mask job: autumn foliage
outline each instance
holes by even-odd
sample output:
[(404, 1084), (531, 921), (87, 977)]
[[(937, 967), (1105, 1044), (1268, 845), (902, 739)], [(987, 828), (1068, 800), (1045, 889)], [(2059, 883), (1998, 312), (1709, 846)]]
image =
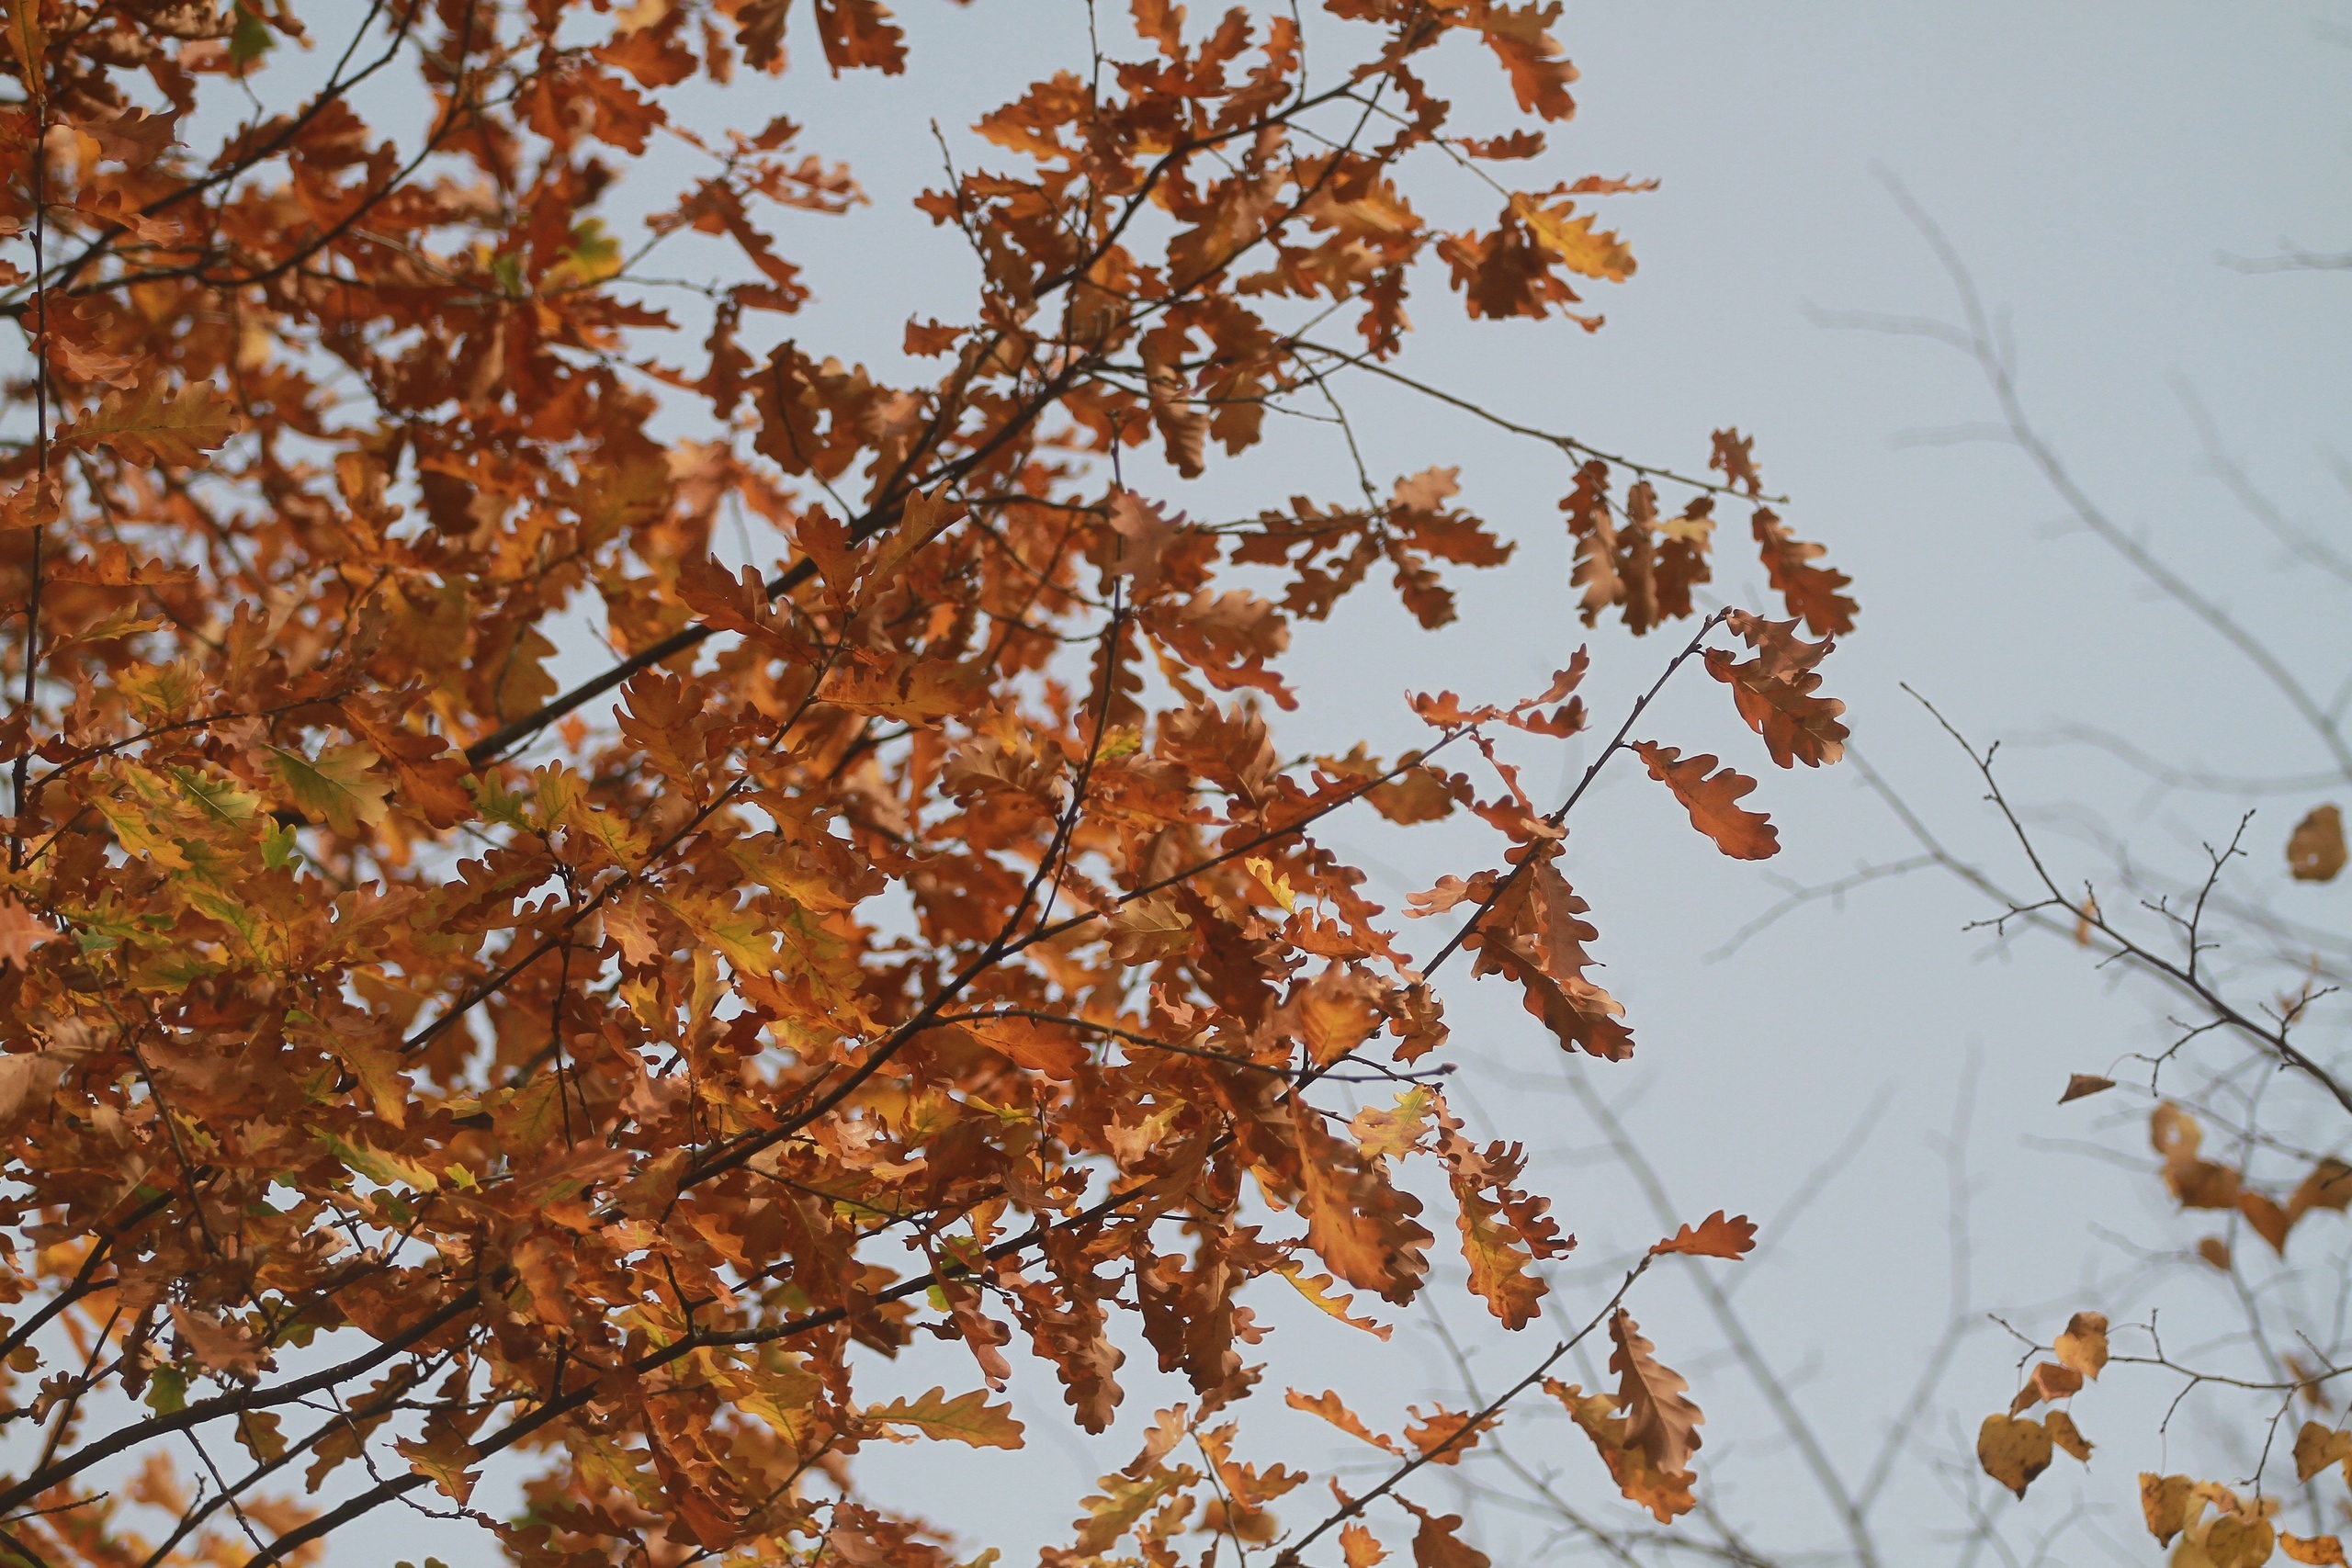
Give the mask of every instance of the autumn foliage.
[[(0, 453), (7, 867), (0, 914), (0, 1254), (8, 1438), (0, 1547), (34, 1564), (316, 1562), (330, 1536), (401, 1500), (471, 1520), (518, 1564), (945, 1561), (940, 1539), (856, 1482), (859, 1448), (891, 1438), (1019, 1448), (1003, 1388), (1020, 1359), (1049, 1369), (1079, 1428), (1102, 1431), (1135, 1382), (1181, 1383), (1052, 1560), (1172, 1562), (1182, 1535), (1476, 1568), (1458, 1519), (1409, 1499), (1415, 1472), (1468, 1450), (1504, 1403), (1381, 1433), (1329, 1396), (1290, 1395), (1395, 1461), (1374, 1492), (1331, 1499), (1248, 1442), (1272, 1349), (1248, 1300), (1272, 1275), (1346, 1324), (1454, 1276), (1507, 1327), (1529, 1325), (1572, 1241), (1511, 1142), (1473, 1135), (1439, 1085), (1451, 1053), (1438, 979), (1459, 949), (1598, 1072), (1635, 1048), (1625, 1009), (1593, 976), (1596, 917), (1575, 889), (1567, 819), (1599, 770), (1631, 750), (1727, 855), (1775, 852), (1749, 776), (1609, 716), (1567, 800), (1533, 799), (1495, 739), (1592, 728), (1566, 626), (1548, 691), (1417, 697), (1382, 745), (1302, 759), (1277, 742), (1292, 627), (1392, 592), (1402, 627), (1445, 626), (1454, 574), (1511, 560), (1450, 470), (1366, 475), (1363, 493), (1204, 520), (1178, 508), (1180, 484), (1272, 435), (1271, 414), (1396, 369), (1415, 308), (1507, 324), (1573, 313), (1634, 264), (1595, 205), (1627, 181), (1511, 182), (1573, 110), (1553, 6), (1330, 0), (1315, 18), (1099, 7), (1099, 55), (1043, 68), (976, 128), (990, 156), (922, 191), (866, 192), (758, 90), (786, 70), (898, 73), (922, 39), (872, 0), (434, 0), (299, 8), (286, 0), (7, 0), (4, 303), (26, 346)], [(1816, 666), (1855, 613), (1845, 582), (1771, 511), (1747, 439), (1724, 431), (1692, 474), (1627, 462), (1550, 434), (1585, 625), (1687, 626), (1650, 671), (1710, 674), (1780, 768), (1837, 761), (1846, 732)], [(969, 308), (946, 321), (866, 299), (925, 372), (896, 386), (796, 333), (808, 289), (786, 244), (864, 200), (908, 200), (969, 246)], [(1664, 1522), (1690, 1507), (1702, 1414), (1623, 1303), (1634, 1281), (1574, 1311), (1611, 1345), (1611, 1388), (1530, 1374), (1598, 1447), (1593, 1470)], [(1476, 818), (1493, 852), (1394, 911), (1317, 834), (1335, 813), (1408, 825)], [(1721, 511), (1735, 507), (1788, 619), (1705, 606)], [(969, 1351), (959, 1387), (878, 1398), (866, 1371), (922, 1335)], [(1423, 72), (1466, 51), (1501, 69), (1461, 128)], [(1658, 1246), (1680, 1268), (1746, 1252), (1754, 1228), (1719, 1213)], [(1484, 191), (1492, 221), (1449, 233), (1416, 209), (1422, 187)]]

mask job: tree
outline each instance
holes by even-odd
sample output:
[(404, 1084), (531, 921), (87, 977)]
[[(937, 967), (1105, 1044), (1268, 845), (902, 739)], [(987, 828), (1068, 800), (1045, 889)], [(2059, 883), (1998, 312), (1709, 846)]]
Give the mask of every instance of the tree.
[[(7, 1407), (26, 1437), (0, 1489), (0, 1546), (28, 1563), (315, 1561), (329, 1536), (396, 1502), (476, 1522), (518, 1563), (944, 1560), (927, 1528), (855, 1484), (859, 1445), (892, 1437), (1017, 1448), (1006, 1405), (1015, 1325), (1089, 1431), (1120, 1404), (1124, 1337), (1191, 1388), (1085, 1508), (1064, 1562), (1171, 1553), (1179, 1532), (1378, 1558), (1364, 1504), (1394, 1497), (1425, 1566), (1483, 1561), (1397, 1486), (1476, 1443), (1513, 1393), (1548, 1387), (1661, 1520), (1686, 1509), (1700, 1415), (1624, 1306), (1645, 1257), (1501, 1400), (1374, 1434), (1334, 1399), (1289, 1395), (1396, 1457), (1372, 1495), (1274, 1508), (1306, 1475), (1242, 1456), (1252, 1282), (1276, 1274), (1339, 1319), (1354, 1292), (1413, 1300), (1437, 1243), (1416, 1186), (1451, 1207), (1475, 1295), (1508, 1326), (1528, 1324), (1565, 1238), (1507, 1142), (1474, 1144), (1446, 1106), (1440, 972), (1464, 951), (1571, 1050), (1612, 1062), (1633, 1050), (1622, 1007), (1587, 974), (1597, 932), (1565, 874), (1566, 818), (1612, 758), (1635, 754), (1725, 854), (1774, 852), (1747, 776), (1617, 724), (1566, 800), (1531, 799), (1503, 748), (1582, 730), (1582, 651), (1533, 699), (1418, 698), (1404, 748), (1285, 760), (1274, 740), (1288, 632), (1385, 572), (1417, 628), (1451, 618), (1448, 570), (1502, 567), (1512, 547), (1463, 505), (1454, 471), (1364, 477), (1361, 499), (1277, 501), (1234, 521), (1191, 521), (1173, 496), (1302, 407), (1338, 420), (1357, 380), (1417, 390), (1567, 458), (1584, 623), (1696, 624), (1657, 678), (1703, 664), (1781, 768), (1837, 761), (1845, 732), (1815, 667), (1854, 615), (1844, 580), (1782, 525), (1741, 435), (1717, 432), (1703, 473), (1632, 463), (1417, 382), (1401, 367), (1408, 288), (1443, 278), (1474, 320), (1540, 321), (1634, 266), (1592, 205), (1629, 183), (1498, 184), (1573, 107), (1548, 6), (1331, 0), (1323, 17), (1230, 13), (1204, 32), (1151, 0), (978, 123), (987, 162), (911, 198), (972, 253), (969, 310), (903, 327), (931, 381), (894, 387), (792, 335), (808, 290), (777, 224), (840, 216), (865, 194), (787, 119), (746, 111), (788, 57), (889, 76), (919, 44), (874, 0), (600, 4), (377, 1), (361, 18), (273, 4), (9, 2), (7, 308), (29, 347), (6, 453), (8, 874), (0, 914)], [(1413, 900), (1453, 931), (1418, 959), (1315, 829), (1343, 809), (1408, 826), (1468, 812), (1501, 837), (1497, 860)], [(1791, 619), (1699, 609), (1720, 506), (1737, 505)], [(1481, 45), (1499, 62), (1516, 124), (1465, 136), (1423, 78), (1430, 59)], [(860, 1371), (923, 1334), (969, 1348), (972, 1389), (871, 1399)], [(1414, 206), (1429, 181), (1491, 186), (1492, 224), (1448, 233)], [(1576, 1339), (1606, 1334), (1617, 1386), (1590, 1394), (1544, 1379)], [(1736, 1258), (1748, 1228), (1716, 1214), (1652, 1251)], [(1396, 1097), (1343, 1120), (1309, 1091), (1361, 1079)]]

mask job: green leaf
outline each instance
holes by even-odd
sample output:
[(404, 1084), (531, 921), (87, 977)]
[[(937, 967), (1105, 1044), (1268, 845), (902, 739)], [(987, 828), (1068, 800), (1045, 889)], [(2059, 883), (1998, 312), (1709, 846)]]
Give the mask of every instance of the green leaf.
[(155, 1368), (151, 1374), (145, 1402), (157, 1415), (172, 1415), (186, 1409), (187, 1377), (175, 1367), (167, 1365)]
[(268, 52), (276, 45), (270, 30), (258, 14), (242, 2), (236, 6), (235, 20), (229, 42), (229, 55), (232, 64), (241, 71)]
[(361, 824), (373, 825), (383, 820), (390, 783), (369, 773), (379, 758), (364, 745), (350, 744), (331, 748), (314, 761), (273, 746), (270, 764), (298, 807), (311, 815), (324, 818), (329, 827), (341, 836), (356, 836)]

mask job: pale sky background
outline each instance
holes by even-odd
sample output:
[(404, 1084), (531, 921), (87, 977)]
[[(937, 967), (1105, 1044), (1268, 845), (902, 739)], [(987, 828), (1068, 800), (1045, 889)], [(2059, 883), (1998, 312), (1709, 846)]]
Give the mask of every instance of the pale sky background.
[[(2292, 514), (2336, 530), (2352, 513), (2324, 452), (2352, 450), (2352, 280), (2340, 274), (2241, 275), (2216, 256), (2352, 246), (2352, 4), (1652, 3), (1573, 6), (1555, 30), (1585, 74), (1545, 173), (1657, 175), (1662, 188), (1609, 209), (1642, 264), (1631, 284), (1594, 289), (1604, 332), (1464, 322), (1433, 278), (1420, 291), (1413, 372), (1607, 449), (1697, 469), (1715, 425), (1747, 430), (1792, 522), (1856, 579), (1861, 626), (1826, 668), (1862, 750), (1955, 845), (2013, 870), (1959, 755), (1897, 685), (1908, 681), (1978, 740), (2030, 739), (2061, 719), (2095, 719), (2177, 760), (2289, 773), (2319, 765), (2238, 666), (2079, 533), (2013, 450), (1905, 441), (1991, 414), (1973, 368), (1934, 344), (1819, 326), (1811, 310), (1951, 315), (1951, 284), (1874, 170), (1885, 170), (1943, 227), (2008, 325), (2029, 408), (2101, 502), (2333, 684), (2352, 652), (2340, 606), (2292, 574), (2208, 477), (2175, 382), (2195, 389), (2234, 452)], [(1851, 1133), (1869, 1134), (1815, 1204), (1766, 1238), (1737, 1300), (1848, 1471), (1861, 1472), (1947, 1316), (1947, 1171), (1937, 1145), (1973, 1062), (1973, 1300), (2046, 1337), (2125, 1257), (2095, 1226), (2164, 1249), (2194, 1235), (2154, 1203), (2151, 1178), (2047, 1142), (2091, 1135), (2137, 1156), (2139, 1134), (2053, 1101), (2065, 1076), (2154, 1042), (2144, 998), (2112, 995), (2076, 951), (2037, 939), (1989, 956), (1975, 897), (1932, 872), (1792, 914), (1722, 963), (1704, 958), (1778, 896), (1757, 870), (1716, 859), (1662, 792), (1621, 763), (1572, 822), (1571, 873), (1595, 907), (1600, 954), (1643, 1043), (1633, 1064), (1570, 1066), (1616, 1099), (1688, 1221), (1721, 1206), (1768, 1220)], [(907, 1), (915, 69), (910, 79), (828, 81), (809, 57), (754, 107), (805, 120), (808, 148), (850, 157), (876, 205), (844, 220), (787, 220), (784, 244), (820, 295), (796, 330), (804, 344), (900, 374), (891, 349), (908, 313), (968, 298), (967, 258), (903, 204), (938, 168), (924, 116), (956, 138), (978, 107), (1081, 56), (1083, 11), (1060, 0)], [(1368, 391), (1355, 400), (1380, 477), (1459, 463), (1474, 504), (1524, 545), (1509, 571), (1462, 579), (1464, 619), (1437, 637), (1406, 637), (1392, 600), (1300, 636), (1295, 750), (1362, 737), (1390, 752), (1416, 739), (1401, 692), (1451, 686), (1482, 701), (1532, 693), (1587, 635), (1569, 615), (1558, 457)], [(875, 1491), (1021, 1561), (1067, 1532), (1079, 1495), (1133, 1454), (1135, 1422), (1184, 1394), (1131, 1356), (1125, 1423), (1098, 1442), (1069, 1431), (1048, 1374), (1023, 1367), (1015, 1386), (1032, 1446), (1017, 1457), (922, 1448), (863, 1458)], [(1587, 1265), (1660, 1235), (1622, 1168), (1589, 1158), (1590, 1125), (1558, 1083), (1560, 1055), (1509, 993), (1453, 972), (1447, 987), (1457, 1047), (1481, 1063), (1456, 1088), (1501, 1136), (1525, 1139)], [(1722, 1506), (1776, 1552), (1838, 1539), (1786, 1446), (1677, 1267), (1645, 1283), (1633, 1310), (1710, 1415), (1702, 1465)], [(1768, 869), (1814, 884), (1915, 848), (1849, 768), (1796, 777), (1770, 769), (1718, 686), (1691, 671), (1645, 732), (1758, 773), (1787, 849)], [(2117, 1513), (2062, 1560), (2098, 1561), (2102, 1529), (2124, 1562), (2158, 1558), (2132, 1520), (2133, 1471), (2193, 1463), (2196, 1437), (2154, 1438), (2167, 1382), (2110, 1379), (2076, 1414), (2101, 1449), (2088, 1472), (2063, 1459), (2010, 1521), (2021, 1543), (2085, 1501)], [(1276, 1285), (1273, 1385), (1340, 1386), (1379, 1425), (1459, 1382), (1418, 1318), (1385, 1346), (1298, 1316)], [(2233, 804), (2158, 797), (2080, 750), (2018, 750), (2009, 775), (2021, 801), (2086, 804), (2159, 861), (2229, 829)], [(1477, 833), (1341, 831), (1389, 897), (1489, 863)], [(1179, 504), (1350, 491), (1333, 444), (1308, 431)], [(1879, 1517), (1899, 1562), (1947, 1562), (1964, 1511), (1924, 1464), (1893, 1490)], [(1514, 1449), (1598, 1516), (1629, 1519), (1585, 1441), (1556, 1418), (1515, 1428)], [(1967, 1428), (2013, 1390), (2012, 1354), (1989, 1332), (1962, 1348), (1939, 1400)], [(1605, 728), (1673, 649), (1601, 630), (1590, 701)], [(397, 1512), (331, 1551), (336, 1564), (475, 1551)], [(1507, 1382), (1549, 1348), (1549, 1328), (1487, 1335), (1459, 1309), (1482, 1381)], [(976, 1382), (967, 1357), (949, 1351), (861, 1373), (866, 1393)], [(1348, 1458), (1323, 1428), (1261, 1407), (1260, 1460)], [(1488, 1507), (1476, 1524), (1498, 1564), (1533, 1560), (1544, 1533)], [(2311, 800), (2284, 796), (2256, 820), (2255, 875), (2278, 885), (2278, 844)], [(1762, 588), (1735, 512), (1717, 589), (1755, 604)], [(2193, 1324), (2211, 1285), (2176, 1270), (2145, 1296)], [(2342, 888), (2288, 891), (2298, 910), (2344, 925)], [(1563, 1276), (1561, 1300), (1581, 1317), (1608, 1292), (1581, 1269)], [(1392, 1508), (1374, 1523), (1400, 1552), (1411, 1531)], [(1448, 1480), (1407, 1490), (1459, 1510)], [(2076, 875), (2104, 863), (2068, 846)]]

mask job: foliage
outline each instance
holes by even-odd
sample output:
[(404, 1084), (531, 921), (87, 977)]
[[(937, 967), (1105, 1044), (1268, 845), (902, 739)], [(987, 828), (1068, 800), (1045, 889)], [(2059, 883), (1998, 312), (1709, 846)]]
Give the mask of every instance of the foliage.
[[(1317, 1409), (1398, 1459), (1386, 1481), (1325, 1517), (1274, 1510), (1307, 1476), (1240, 1458), (1254, 1281), (1275, 1273), (1349, 1323), (1354, 1292), (1414, 1301), (1439, 1244), (1414, 1182), (1452, 1201), (1472, 1290), (1505, 1325), (1528, 1323), (1565, 1237), (1510, 1144), (1475, 1145), (1436, 1086), (1450, 1050), (1434, 976), (1464, 947), (1568, 1047), (1614, 1061), (1634, 1049), (1622, 1005), (1589, 976), (1597, 930), (1569, 881), (1566, 818), (1648, 705), (1645, 696), (1553, 809), (1523, 792), (1496, 738), (1581, 732), (1584, 652), (1531, 702), (1419, 698), (1417, 745), (1285, 761), (1270, 728), (1291, 635), (1385, 572), (1417, 628), (1454, 617), (1448, 573), (1511, 558), (1442, 468), (1224, 522), (1193, 522), (1128, 466), (1195, 478), (1360, 377), (1401, 383), (1408, 291), (1440, 276), (1478, 320), (1541, 321), (1634, 265), (1592, 204), (1628, 183), (1495, 184), (1573, 110), (1550, 6), (1330, 0), (1308, 35), (1284, 7), (1197, 26), (1150, 0), (1089, 60), (1021, 87), (976, 128), (996, 160), (913, 197), (971, 250), (973, 299), (959, 321), (907, 320), (904, 350), (937, 376), (896, 387), (792, 335), (809, 289), (784, 243), (865, 198), (782, 117), (753, 132), (703, 124), (802, 52), (840, 72), (899, 73), (918, 43), (876, 2), (378, 0), (363, 16), (273, 0), (9, 0), (6, 306), (29, 344), (0, 505), (12, 800), (0, 934), (7, 1406), (27, 1434), (0, 1488), (0, 1544), (32, 1563), (290, 1562), (394, 1501), (475, 1521), (517, 1563), (944, 1560), (933, 1529), (858, 1489), (853, 1456), (885, 1438), (1012, 1449), (1013, 1329), (1090, 1432), (1119, 1408), (1125, 1337), (1190, 1383), (1052, 1560), (1169, 1562), (1183, 1531), (1302, 1549), (1335, 1528), (1351, 1566), (1380, 1555), (1363, 1506), (1395, 1495), (1423, 1568), (1485, 1561), (1397, 1483), (1466, 1450), (1576, 1339), (1493, 1404), (1379, 1436), (1336, 1404)], [(1815, 669), (1854, 604), (1770, 510), (1746, 437), (1717, 433), (1708, 479), (1623, 461), (1561, 434), (1586, 621), (1698, 622), (1660, 678), (1702, 661), (1782, 767), (1836, 761), (1845, 731)], [(1589, 1317), (1617, 1346), (1615, 1394), (1563, 1393), (1627, 1494), (1668, 1518), (1685, 1508), (1700, 1412), (1619, 1303), (1647, 1259)], [(1316, 829), (1341, 810), (1408, 825), (1470, 813), (1501, 837), (1498, 863), (1413, 900), (1459, 923), (1419, 961)], [(1641, 755), (1729, 854), (1774, 850), (1742, 775), (1645, 740)], [(1792, 619), (1700, 610), (1720, 505), (1748, 504), (1760, 560)], [(1422, 74), (1431, 55), (1484, 47), (1526, 125), (1469, 136)], [(964, 1346), (976, 1386), (876, 1399), (861, 1384), (918, 1335)], [(1435, 179), (1491, 186), (1492, 226), (1444, 232), (1414, 205)], [(1736, 1258), (1753, 1228), (1717, 1214), (1658, 1251)], [(1401, 1091), (1352, 1118), (1308, 1091), (1354, 1080)], [(712, 260), (733, 282), (665, 285), (651, 261)]]

